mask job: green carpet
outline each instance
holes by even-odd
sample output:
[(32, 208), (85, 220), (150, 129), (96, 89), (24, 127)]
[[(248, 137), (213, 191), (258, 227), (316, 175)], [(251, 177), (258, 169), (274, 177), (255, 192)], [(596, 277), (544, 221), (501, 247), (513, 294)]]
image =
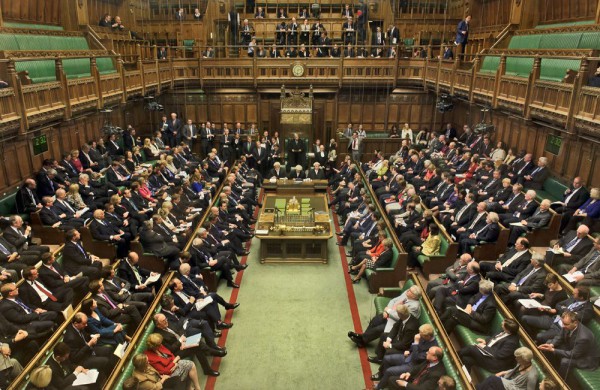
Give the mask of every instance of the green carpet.
[[(329, 264), (260, 264), (258, 258), (258, 239), (253, 240), (248, 262), (250, 266), (244, 273), (242, 284), (237, 300), (241, 305), (235, 312), (232, 319), (234, 325), (227, 336), (226, 345), (229, 354), (222, 359), (219, 369), (221, 373), (215, 384), (215, 389), (361, 389), (365, 387), (357, 348), (346, 337), (348, 330), (354, 329), (344, 279), (346, 265), (342, 266), (338, 247), (333, 237), (329, 242)], [(372, 307), (372, 300), (364, 281), (355, 287), (363, 326), (367, 325)], [(227, 300), (231, 290), (221, 284), (219, 291)]]

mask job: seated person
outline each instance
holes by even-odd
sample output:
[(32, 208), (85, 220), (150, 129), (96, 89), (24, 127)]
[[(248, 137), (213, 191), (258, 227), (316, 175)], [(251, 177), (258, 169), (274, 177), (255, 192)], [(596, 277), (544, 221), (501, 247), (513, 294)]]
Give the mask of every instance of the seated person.
[(54, 323), (58, 318), (57, 312), (49, 311), (39, 308), (34, 308), (27, 305), (18, 297), (19, 291), (14, 283), (6, 283), (0, 288), (0, 292), (3, 298), (0, 302), (0, 313), (11, 325), (16, 326), (20, 329), (25, 330), (32, 339), (43, 339), (51, 334), (54, 327)]
[(514, 354), (517, 365), (513, 368), (509, 370), (499, 372), (494, 375), (487, 378), (476, 386), (476, 390), (488, 390), (492, 389), (497, 390), (511, 389), (518, 390), (524, 390), (535, 389), (538, 381), (538, 371), (532, 362), (533, 358), (533, 354), (531, 350), (525, 347), (515, 349)]
[[(148, 364), (152, 367), (162, 376), (167, 375), (171, 378), (177, 378), (177, 380), (183, 382), (191, 380), (195, 389), (201, 389), (195, 364), (189, 360), (183, 360), (178, 356), (174, 356), (174, 354), (162, 344), (163, 338), (159, 333), (152, 333), (147, 340), (147, 349), (144, 354), (146, 355)], [(145, 367), (138, 363), (138, 371)]]
[[(395, 309), (399, 319), (394, 325), (389, 333), (384, 333), (380, 339), (376, 348), (376, 355), (368, 357), (370, 362), (381, 364), (386, 354), (403, 353), (409, 350), (415, 336), (419, 330), (419, 322), (417, 318), (411, 315), (407, 306), (403, 304), (399, 304)], [(352, 341), (358, 341), (359, 337), (355, 337)]]
[(48, 365), (52, 371), (52, 377), (50, 383), (50, 388), (56, 389), (75, 390), (91, 390), (100, 387), (104, 380), (100, 375), (96, 382), (96, 383), (84, 386), (73, 386), (73, 382), (77, 379), (76, 375), (80, 373), (86, 373), (88, 369), (80, 365), (75, 366), (69, 358), (70, 356), (70, 349), (67, 344), (63, 342), (59, 342), (54, 348), (52, 357), (48, 359)]
[[(128, 379), (134, 378), (136, 381), (135, 389), (158, 389), (167, 388), (168, 384), (173, 384), (179, 382), (180, 378), (171, 379), (171, 375), (161, 375), (155, 368), (148, 364), (148, 358), (146, 354), (138, 354), (133, 357), (132, 363), (134, 368), (133, 371), (133, 377)], [(125, 388), (125, 383), (122, 387)]]
[(505, 304), (509, 305), (519, 299), (527, 299), (531, 293), (542, 293), (544, 289), (544, 281), (547, 273), (544, 268), (544, 257), (538, 253), (533, 253), (530, 263), (525, 269), (515, 276), (511, 283), (504, 282), (496, 286), (495, 291)]
[(460, 235), (459, 242), (460, 247), (458, 252), (463, 253), (471, 252), (471, 246), (478, 245), (484, 243), (492, 243), (497, 241), (500, 233), (499, 218), (497, 213), (489, 212), (485, 219), (485, 224), (468, 229)]
[(439, 389), (448, 389), (453, 388), (446, 384), (454, 384), (454, 380), (445, 375), (446, 371), (442, 362), (444, 351), (438, 346), (430, 347), (427, 353), (425, 359), (422, 363), (412, 366), (411, 371), (402, 373), (399, 377), (390, 377), (387, 384), (390, 389), (402, 389), (406, 388), (413, 389), (432, 389), (439, 385)]
[(508, 369), (514, 366), (514, 351), (519, 347), (519, 323), (515, 320), (507, 317), (502, 323), (502, 332), (490, 337), (485, 340), (480, 338), (476, 339), (476, 344), (461, 348), (459, 352), (459, 356), (466, 368), (470, 371), (472, 367), (480, 367), (488, 371), (494, 371)]
[(89, 278), (83, 275), (77, 276), (69, 276), (56, 261), (53, 253), (48, 252), (43, 254), (41, 259), (42, 265), (39, 269), (39, 278), (42, 284), (53, 291), (72, 290), (77, 298), (73, 300), (73, 303), (79, 302), (87, 293), (88, 291)]
[(130, 333), (134, 331), (140, 323), (142, 319), (140, 312), (134, 305), (114, 302), (105, 292), (104, 287), (104, 281), (100, 280), (93, 280), (89, 286), (90, 292), (95, 301), (94, 304), (98, 309), (101, 314), (112, 321), (128, 325)]
[(472, 256), (467, 253), (463, 253), (453, 264), (446, 268), (445, 272), (438, 278), (431, 281), (427, 284), (426, 290), (427, 294), (432, 301), (435, 296), (436, 292), (447, 285), (452, 285), (463, 279), (467, 271), (467, 264), (472, 260)]
[(568, 232), (557, 241), (549, 243), (552, 244), (547, 251), (546, 258), (547, 263), (552, 266), (561, 263), (574, 264), (587, 254), (593, 246), (593, 241), (588, 238), (589, 228), (586, 224), (581, 224), (576, 230), (572, 230)]
[(461, 307), (465, 307), (469, 301), (479, 290), (479, 282), (481, 279), (479, 273), (479, 264), (474, 260), (467, 263), (467, 271), (462, 279), (453, 284), (448, 284), (437, 290), (434, 299), (434, 307), (437, 313), (442, 315), (447, 307), (457, 305)]
[(28, 267), (22, 273), (25, 280), (19, 288), (19, 294), (22, 300), (29, 306), (35, 308), (39, 308), (50, 311), (60, 312), (73, 303), (73, 290), (64, 288), (51, 289), (47, 286), (43, 285), (39, 279), (39, 271), (34, 267)]
[(532, 255), (529, 249), (530, 247), (529, 241), (525, 238), (521, 237), (515, 243), (515, 247), (510, 249), (502, 255), (501, 255), (497, 261), (481, 261), (480, 266), (481, 274), (486, 278), (496, 283), (507, 282), (511, 280), (528, 266)]
[(88, 334), (99, 334), (98, 344), (102, 345), (108, 345), (115, 346), (123, 343), (126, 339), (126, 335), (124, 330), (124, 326), (120, 323), (115, 323), (101, 313), (95, 299), (88, 298), (81, 303), (81, 312), (86, 315), (88, 320), (87, 325)]
[(581, 323), (576, 313), (569, 311), (565, 311), (561, 316), (561, 332), (552, 339), (537, 348), (545, 352), (555, 366), (558, 366), (558, 372), (563, 378), (567, 378), (574, 368), (589, 370), (595, 370), (598, 366), (600, 359), (600, 355), (596, 347), (596, 343), (594, 335), (588, 328)]
[[(554, 308), (558, 303), (563, 301), (568, 298), (566, 291), (562, 287), (558, 280), (558, 275), (549, 272), (545, 277), (544, 284), (547, 287), (543, 293), (534, 292), (529, 294), (528, 298), (536, 300), (543, 306), (550, 308)], [(527, 308), (520, 303), (520, 299), (513, 302), (514, 311), (513, 312), (519, 319), (525, 315), (531, 316), (544, 315), (546, 311), (545, 307), (533, 308)]]
[(549, 212), (551, 201), (548, 199), (544, 199), (540, 204), (540, 205), (533, 215), (520, 221), (519, 220), (520, 226), (510, 225), (510, 233), (508, 242), (509, 246), (513, 246), (516, 241), (516, 239), (526, 233), (546, 227), (549, 223), (552, 215), (550, 211)]
[(585, 256), (571, 267), (569, 264), (560, 264), (558, 271), (562, 274), (568, 274), (574, 281), (577, 285), (596, 286), (600, 283), (600, 236), (594, 240), (594, 246)]
[(135, 252), (131, 251), (119, 264), (117, 273), (120, 278), (129, 283), (133, 291), (143, 293), (152, 293), (154, 288), (154, 293), (158, 292), (161, 288), (162, 284), (160, 277), (155, 281), (149, 281), (149, 278), (159, 276), (159, 274), (155, 272), (151, 272), (142, 268), (138, 265), (139, 259), (139, 255)]
[(358, 268), (358, 274), (352, 280), (353, 283), (359, 283), (363, 275), (367, 269), (371, 269), (382, 268), (388, 267), (391, 263), (393, 259), (393, 243), (392, 239), (388, 238), (383, 241), (383, 245), (384, 249), (379, 256), (373, 256), (369, 259), (365, 259), (355, 266), (350, 266), (350, 272)]
[(472, 297), (467, 304), (464, 309), (460, 309), (456, 306), (448, 308), (440, 318), (448, 334), (452, 333), (457, 325), (462, 325), (473, 331), (483, 333), (487, 333), (489, 329), (489, 325), (496, 314), (497, 308), (493, 292), (493, 283), (487, 280), (481, 280), (479, 283), (479, 292)]

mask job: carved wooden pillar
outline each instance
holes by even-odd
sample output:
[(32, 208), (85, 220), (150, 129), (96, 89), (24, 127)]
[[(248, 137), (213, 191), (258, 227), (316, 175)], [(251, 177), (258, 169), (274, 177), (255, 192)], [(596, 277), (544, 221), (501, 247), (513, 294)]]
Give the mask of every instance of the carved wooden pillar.
[(70, 93), (65, 73), (63, 68), (62, 59), (60, 58), (56, 58), (55, 61), (56, 78), (61, 85), (63, 101), (65, 105), (65, 109), (64, 118), (65, 120), (69, 120), (72, 116), (70, 100)]
[(146, 87), (144, 71), (142, 60), (142, 50), (140, 44), (136, 44), (136, 52), (138, 56), (137, 61), (137, 68), (139, 69), (141, 77), (142, 89), (142, 95), (145, 96), (146, 94)]
[(91, 75), (94, 79), (95, 91), (97, 98), (98, 96), (97, 103), (97, 108), (100, 109), (104, 106), (103, 99), (103, 92), (102, 92), (100, 76), (97, 65), (96, 57), (91, 57), (90, 60)]
[(573, 87), (573, 92), (570, 98), (566, 126), (567, 131), (570, 133), (576, 134), (577, 130), (575, 126), (575, 116), (579, 110), (581, 102), (581, 89), (586, 81), (587, 81), (589, 65), (589, 61), (586, 57), (582, 58), (582, 59), (579, 71), (575, 79)]
[(540, 79), (541, 63), (541, 59), (538, 55), (534, 59), (533, 67), (529, 77), (529, 80), (525, 98), (525, 102), (523, 108), (523, 115), (525, 119), (530, 119), (531, 110), (530, 105), (534, 95), (535, 89), (535, 85), (536, 81)]
[(492, 98), (492, 106), (495, 110), (499, 104), (497, 104), (498, 96), (500, 91), (501, 79), (505, 73), (506, 67), (506, 56), (503, 54), (500, 59), (500, 63), (498, 68), (496, 74), (494, 82), (494, 88)]
[(124, 104), (126, 103), (127, 93), (127, 85), (125, 75), (125, 71), (124, 69), (122, 57), (119, 55), (116, 60), (117, 64), (117, 72), (121, 77), (121, 82), (122, 91), (121, 98), (121, 103)]
[(471, 71), (470, 84), (468, 95), (469, 99), (469, 102), (473, 103), (474, 101), (474, 85), (477, 72), (479, 68), (479, 65), (481, 61), (480, 55), (478, 54), (477, 54), (474, 60), (473, 67)]
[(20, 80), (16, 71), (14, 60), (10, 60), (7, 64), (7, 73), (9, 82), (13, 87), (15, 95), (16, 109), (19, 114), (21, 118), (20, 123), (19, 134), (24, 134), (28, 126), (28, 121), (25, 106), (24, 98), (22, 90), (22, 85)]

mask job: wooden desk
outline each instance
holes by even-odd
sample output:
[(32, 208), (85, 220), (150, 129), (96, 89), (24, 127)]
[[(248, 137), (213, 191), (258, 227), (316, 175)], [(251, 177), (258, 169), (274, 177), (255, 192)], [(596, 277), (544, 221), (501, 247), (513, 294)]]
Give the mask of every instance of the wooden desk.
[(274, 192), (283, 195), (287, 194), (292, 195), (311, 195), (319, 192), (323, 192), (327, 191), (328, 181), (326, 180), (300, 181), (302, 182), (286, 179), (279, 179), (275, 182), (271, 182), (268, 178), (263, 181), (263, 188), (267, 193)]
[(302, 232), (288, 231), (273, 231), (278, 215), (283, 216), (286, 212), (268, 213), (264, 210), (276, 209), (276, 203), (283, 203), (289, 201), (294, 195), (266, 194), (257, 224), (256, 236), (260, 241), (260, 263), (282, 263), (291, 262), (300, 263), (309, 262), (328, 263), (328, 253), (327, 249), (328, 241), (332, 236), (331, 221), (326, 194), (300, 195), (297, 200), (307, 199), (310, 201), (306, 205), (311, 211), (305, 214), (310, 216), (310, 221), (302, 225), (309, 227), (320, 225), (325, 229), (322, 233), (309, 231)]

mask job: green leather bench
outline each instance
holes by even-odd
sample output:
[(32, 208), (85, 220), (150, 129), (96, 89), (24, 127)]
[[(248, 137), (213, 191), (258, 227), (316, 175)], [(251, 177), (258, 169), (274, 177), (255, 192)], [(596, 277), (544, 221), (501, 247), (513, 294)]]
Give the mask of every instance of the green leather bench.
[(480, 73), (489, 74), (495, 74), (500, 64), (500, 57), (498, 56), (486, 56), (483, 60), (482, 65), (479, 71)]
[[(395, 245), (392, 248), (393, 253), (392, 257), (392, 261), (389, 267), (383, 268), (367, 269), (365, 273), (369, 286), (369, 291), (372, 293), (376, 293), (380, 287), (392, 287), (394, 283), (398, 283), (400, 279), (394, 277), (397, 272), (398, 262), (401, 253)], [(391, 237), (391, 235), (396, 233), (388, 231), (388, 236)]]
[[(5, 193), (2, 194), (2, 198), (0, 198), (0, 215), (7, 217), (16, 213), (16, 194), (19, 190), (18, 186), (14, 191)], [(19, 214), (24, 221), (29, 221), (31, 215), (27, 214)]]
[[(149, 335), (153, 333), (154, 329), (154, 323), (151, 319), (150, 322), (136, 346), (135, 351), (131, 357), (145, 352), (146, 348), (146, 342)], [(132, 359), (130, 359), (119, 377), (119, 379), (115, 385), (114, 390), (122, 390), (124, 381), (130, 377), (133, 373), (134, 369)]]
[(536, 201), (540, 202), (544, 199), (549, 199), (554, 202), (555, 201), (562, 201), (565, 192), (569, 187), (561, 183), (557, 180), (553, 178), (549, 178), (545, 180), (545, 181), (541, 190), (536, 190), (537, 195), (536, 197)]
[(11, 22), (6, 22), (6, 20), (3, 24), (3, 27), (15, 28), (32, 29), (46, 30), (57, 31), (64, 31), (64, 28), (61, 26), (50, 25), (40, 24), (27, 23)]
[(440, 231), (440, 236), (441, 240), (439, 254), (430, 256), (423, 255), (419, 255), (417, 259), (425, 276), (427, 276), (432, 273), (443, 273), (447, 267), (451, 265), (455, 261), (458, 251), (458, 245), (445, 231)]
[[(574, 371), (574, 376), (578, 383), (581, 389), (597, 389), (600, 382), (600, 369), (593, 370), (585, 370), (576, 368)], [(595, 336), (596, 349), (600, 349), (600, 324), (597, 319), (589, 322), (587, 325)]]

